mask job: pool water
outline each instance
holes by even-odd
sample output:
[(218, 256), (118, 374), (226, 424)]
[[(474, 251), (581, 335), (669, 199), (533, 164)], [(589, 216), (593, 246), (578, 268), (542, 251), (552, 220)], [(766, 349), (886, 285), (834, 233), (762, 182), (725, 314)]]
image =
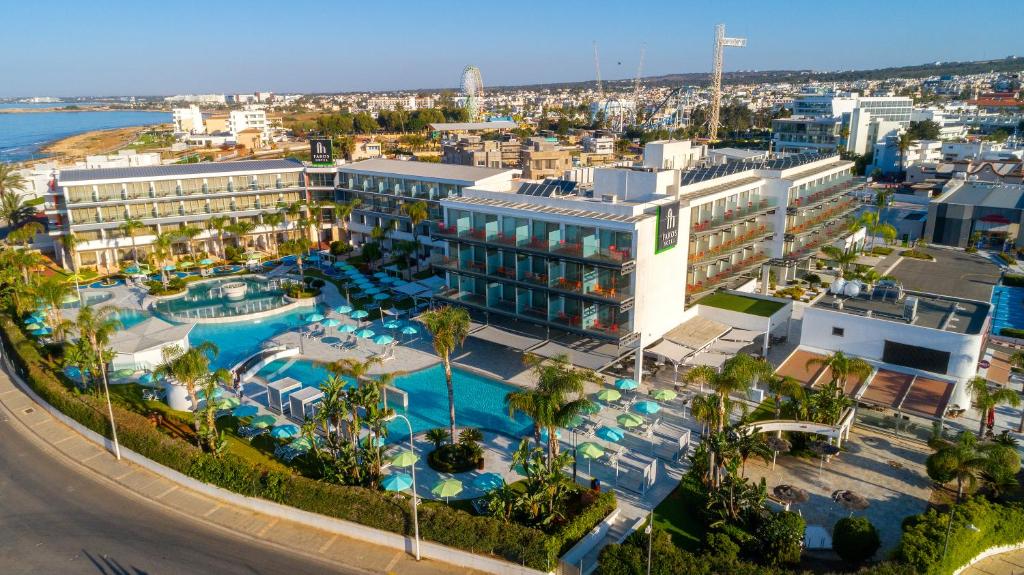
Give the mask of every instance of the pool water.
[[(108, 301), (115, 296), (111, 293), (94, 293), (84, 292), (81, 294), (86, 306), (94, 306), (104, 302)], [(60, 306), (65, 309), (78, 309), (81, 305), (80, 300), (76, 299)]]
[(261, 344), (290, 329), (308, 324), (301, 318), (317, 310), (313, 305), (292, 310), (266, 318), (227, 323), (207, 324), (196, 324), (189, 336), (190, 343), (195, 346), (204, 341), (211, 341), (220, 351), (212, 363), (213, 368), (230, 368), (242, 361), (260, 349)]
[[(509, 417), (504, 402), (506, 395), (517, 388), (463, 369), (453, 368), (453, 383), (455, 394), (456, 421), (459, 426), (466, 426), (499, 432), (515, 437), (528, 434), (531, 427), (529, 420), (522, 415), (514, 419)], [(443, 366), (439, 364), (432, 367), (396, 377), (394, 386), (408, 393), (409, 411), (397, 410), (408, 417), (415, 432), (419, 432), (438, 427), (448, 428), (449, 420), (447, 388), (445, 382)], [(306, 360), (279, 360), (269, 364), (260, 371), (259, 375), (271, 381), (285, 377), (291, 377), (303, 383), (304, 387), (317, 387), (330, 373), (324, 368)], [(404, 422), (394, 421), (389, 427), (392, 442), (403, 436)]]
[(1003, 328), (1024, 329), (1024, 288), (1006, 286), (1000, 284), (993, 287), (992, 300), (993, 305), (992, 328), (992, 334), (999, 335)]
[[(284, 299), (284, 292), (276, 281), (249, 277), (237, 277), (194, 284), (189, 286), (185, 295), (177, 298), (160, 300), (153, 307), (158, 314), (182, 321), (198, 318), (219, 318), (236, 316), (270, 310), (283, 306), (287, 303)], [(220, 287), (226, 283), (243, 283), (247, 286), (245, 296), (240, 299), (232, 299), (221, 293)]]

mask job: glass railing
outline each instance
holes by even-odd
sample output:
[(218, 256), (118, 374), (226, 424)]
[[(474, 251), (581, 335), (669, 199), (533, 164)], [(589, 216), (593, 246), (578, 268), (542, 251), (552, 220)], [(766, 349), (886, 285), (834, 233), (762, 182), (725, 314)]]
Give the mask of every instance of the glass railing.
[(698, 248), (695, 252), (690, 255), (690, 265), (711, 260), (726, 254), (741, 250), (751, 246), (751, 244), (759, 241), (773, 234), (773, 227), (769, 225), (765, 224), (757, 227), (738, 236), (727, 240), (707, 249)]
[(699, 293), (725, 285), (730, 281), (740, 274), (750, 270), (768, 260), (768, 256), (763, 252), (761, 252), (734, 263), (727, 268), (719, 271), (700, 280), (691, 283), (687, 285), (687, 292)]
[(737, 207), (729, 209), (719, 215), (709, 217), (707, 216), (699, 216), (697, 221), (691, 223), (691, 233), (698, 233), (714, 231), (719, 228), (730, 225), (742, 220), (768, 212), (776, 208), (776, 200), (768, 198), (764, 198), (757, 201), (750, 201), (746, 207)]
[(631, 250), (627, 248), (619, 248), (615, 246), (601, 247), (596, 248), (592, 253), (586, 253), (582, 244), (578, 243), (562, 241), (552, 241), (547, 238), (534, 236), (527, 239), (517, 239), (498, 233), (490, 233), (485, 230), (477, 228), (471, 228), (460, 231), (456, 226), (450, 225), (438, 224), (435, 234), (442, 238), (463, 239), (469, 239), (499, 246), (508, 246), (565, 256), (570, 256), (586, 260), (620, 263), (632, 260)]
[(793, 201), (789, 207), (804, 207), (811, 206), (839, 195), (847, 193), (850, 190), (859, 185), (859, 181), (851, 177), (847, 177), (839, 181), (831, 182), (824, 186), (817, 187), (815, 191), (806, 191)]

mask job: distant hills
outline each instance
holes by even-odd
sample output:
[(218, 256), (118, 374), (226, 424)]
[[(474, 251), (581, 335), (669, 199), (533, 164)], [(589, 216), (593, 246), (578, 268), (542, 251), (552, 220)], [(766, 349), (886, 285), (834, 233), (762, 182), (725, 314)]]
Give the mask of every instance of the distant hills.
[[(723, 74), (723, 84), (775, 83), (787, 82), (796, 83), (805, 83), (810, 81), (833, 82), (864, 80), (883, 80), (893, 78), (923, 78), (933, 76), (974, 74), (992, 72), (1018, 72), (1024, 69), (1024, 58), (1012, 56), (1003, 59), (956, 62), (944, 62), (864, 70), (818, 72), (811, 70), (780, 70), (727, 72)], [(683, 73), (646, 77), (642, 81), (645, 86), (707, 85), (710, 81), (710, 72), (696, 73)], [(582, 88), (594, 85), (594, 80), (589, 81), (527, 85), (487, 87), (488, 91), (499, 91), (503, 89), (521, 89), (525, 88), (546, 89)], [(633, 79), (618, 80), (604, 81), (605, 86), (620, 88), (632, 86)]]

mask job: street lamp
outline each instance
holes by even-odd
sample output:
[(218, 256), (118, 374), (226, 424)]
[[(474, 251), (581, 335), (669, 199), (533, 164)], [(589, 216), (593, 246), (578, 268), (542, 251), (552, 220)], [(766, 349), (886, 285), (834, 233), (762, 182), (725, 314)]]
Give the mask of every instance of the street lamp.
[[(954, 503), (951, 509), (950, 516), (948, 521), (943, 550), (942, 559), (945, 558), (948, 546), (954, 516), (956, 512), (956, 504)], [(969, 531), (977, 532), (981, 531), (972, 523), (968, 523), (966, 527)]]
[[(414, 523), (415, 545), (415, 557), (418, 562), (420, 559), (420, 544), (418, 520), (417, 500), (415, 462), (411, 465), (412, 491), (412, 508)], [(405, 416), (394, 412), (390, 419), (400, 419), (404, 421), (408, 429), (409, 435), (409, 448), (411, 453), (415, 456), (414, 436), (410, 420)]]
[(648, 546), (647, 569), (647, 575), (650, 575), (651, 571), (652, 555), (653, 526), (653, 513), (649, 513), (647, 526), (645, 529), (645, 534), (648, 535)]

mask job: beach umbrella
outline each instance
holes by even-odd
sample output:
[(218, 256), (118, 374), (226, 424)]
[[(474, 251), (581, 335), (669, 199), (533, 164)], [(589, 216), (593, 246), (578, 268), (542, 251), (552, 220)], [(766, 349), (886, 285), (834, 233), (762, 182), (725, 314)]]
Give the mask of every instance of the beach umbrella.
[(825, 457), (835, 455), (839, 453), (839, 448), (825, 441), (817, 440), (811, 442), (808, 447), (813, 452), (819, 456), (819, 478), (821, 475)]
[(380, 293), (383, 291), (379, 288), (370, 286), (372, 287), (368, 287), (363, 291), (368, 295), (375, 295)]
[(210, 258), (205, 258), (201, 260), (200, 260), (199, 264), (203, 266), (206, 266), (213, 265), (216, 261)]
[(639, 413), (648, 415), (656, 413), (662, 408), (659, 404), (653, 401), (640, 401), (633, 405), (633, 409)]
[(400, 329), (400, 333), (407, 335), (413, 335), (418, 333), (418, 330), (415, 326), (404, 326)]
[[(288, 447), (301, 452), (305, 452), (311, 449), (311, 444), (308, 438), (304, 437), (296, 439), (288, 444)], [(318, 446), (321, 443), (318, 441)]]
[(622, 390), (634, 390), (638, 388), (638, 383), (634, 380), (630, 378), (622, 378), (615, 381), (615, 388)]
[(394, 338), (392, 336), (385, 334), (381, 334), (383, 335), (378, 335), (373, 338), (373, 343), (380, 345), (386, 345), (394, 342)]
[(579, 426), (583, 424), (583, 420), (581, 416), (575, 415), (568, 421), (564, 428), (568, 429), (572, 429)]
[(176, 265), (172, 263), (171, 264), (165, 265), (163, 268), (164, 271), (172, 271), (176, 269)]
[(239, 405), (232, 410), (232, 415), (239, 418), (251, 417), (256, 415), (258, 412), (258, 407), (254, 405)]
[(349, 324), (345, 324), (338, 327), (338, 331), (342, 333), (351, 333), (357, 330), (356, 326)]
[(374, 337), (375, 333), (373, 330), (366, 328), (358, 330), (354, 333), (355, 336), (368, 339)]
[(391, 464), (397, 467), (409, 467), (416, 463), (420, 458), (408, 450), (403, 450), (390, 459)]
[(776, 459), (779, 452), (788, 452), (792, 447), (791, 443), (784, 438), (773, 435), (766, 438), (766, 444), (773, 452), (772, 469), (774, 469)]
[(112, 375), (116, 378), (126, 378), (131, 376), (135, 373), (133, 369), (124, 368), (114, 371)]
[(608, 426), (603, 426), (597, 430), (596, 435), (602, 439), (613, 442), (617, 442), (624, 438), (625, 432), (619, 428)]
[(45, 327), (42, 323), (36, 322), (28, 324), (25, 328), (26, 330), (31, 331), (35, 331), (41, 329)]
[(850, 512), (851, 518), (854, 511), (864, 510), (870, 506), (870, 502), (860, 494), (850, 490), (838, 490), (832, 494), (833, 500)]
[(389, 320), (383, 323), (383, 327), (389, 329), (397, 329), (401, 327), (401, 322), (394, 320)]
[(232, 409), (240, 405), (240, 401), (237, 397), (229, 396), (217, 399), (216, 403), (217, 409)]
[(329, 318), (322, 321), (321, 324), (325, 327), (336, 327), (342, 324), (339, 320), (333, 318)]
[(666, 389), (660, 389), (655, 391), (652, 395), (653, 398), (658, 401), (669, 401), (674, 399), (677, 397), (677, 393), (675, 391)]
[(384, 278), (389, 277), (387, 273), (383, 272), (377, 272), (373, 274), (373, 277), (381, 279)]
[(362, 319), (368, 317), (368, 312), (364, 310), (355, 310), (349, 315), (354, 319)]
[(311, 323), (319, 322), (325, 319), (325, 316), (319, 313), (313, 313), (308, 315), (303, 318), (306, 322)]
[(616, 401), (621, 398), (621, 394), (619, 391), (612, 389), (604, 389), (597, 393), (597, 398), (602, 401), (608, 402), (611, 401)]
[(147, 372), (138, 378), (138, 382), (142, 384), (148, 384), (153, 382), (154, 377), (152, 372)]
[(126, 268), (123, 271), (128, 274), (137, 274), (141, 271), (139, 267), (134, 265)]
[(638, 427), (644, 423), (644, 419), (637, 415), (630, 413), (626, 413), (617, 417), (616, 420), (621, 426), (628, 429), (629, 428)]
[[(223, 397), (224, 393), (223, 389), (219, 387), (216, 387), (213, 394), (215, 399)], [(205, 390), (201, 389), (196, 392), (197, 397), (200, 399), (204, 399), (206, 394), (205, 395)]]
[(45, 316), (38, 312), (35, 312), (27, 317), (24, 321), (27, 323), (40, 322), (45, 321)]
[[(372, 445), (379, 448), (384, 446), (385, 442), (384, 438), (380, 436), (374, 436), (372, 441)], [(367, 447), (371, 446), (371, 440), (369, 435), (365, 435), (360, 442), (363, 447)]]
[(185, 269), (196, 266), (195, 262), (190, 261), (186, 260), (187, 261), (182, 261), (177, 264), (179, 268)]
[(594, 402), (591, 402), (582, 408), (581, 412), (588, 415), (595, 414), (601, 411), (602, 407), (600, 403)]
[(285, 439), (295, 437), (299, 432), (299, 428), (293, 424), (283, 424), (274, 427), (269, 434), (276, 439)]
[(462, 492), (463, 488), (462, 482), (456, 479), (448, 478), (439, 482), (432, 488), (431, 492), (438, 497), (445, 497), (446, 503), (451, 496), (456, 496)]
[(496, 473), (491, 472), (478, 475), (472, 482), (473, 487), (481, 491), (488, 492), (502, 487), (505, 485), (505, 481), (502, 476)]
[(606, 451), (601, 446), (593, 442), (584, 442), (577, 447), (577, 452), (582, 456), (588, 460), (588, 475), (591, 474), (591, 466), (592, 460), (602, 457)]
[(353, 308), (348, 305), (342, 305), (335, 308), (334, 311), (335, 313), (343, 315), (352, 312)]
[(773, 488), (773, 492), (777, 499), (784, 503), (788, 509), (789, 505), (796, 503), (803, 503), (809, 501), (809, 493), (804, 489), (794, 486), (786, 484), (780, 484)]
[(34, 330), (30, 332), (33, 336), (37, 336), (37, 337), (49, 335), (53, 332), (50, 328), (44, 326), (38, 329)]
[(378, 293), (373, 295), (373, 299), (377, 301), (383, 301), (388, 299), (392, 296), (386, 293)]
[(254, 417), (250, 422), (250, 426), (257, 428), (265, 428), (273, 426), (276, 420), (273, 416), (266, 414)]
[(387, 491), (397, 492), (409, 489), (412, 485), (412, 479), (409, 474), (399, 472), (397, 473), (393, 473), (383, 478), (380, 483), (383, 489)]

